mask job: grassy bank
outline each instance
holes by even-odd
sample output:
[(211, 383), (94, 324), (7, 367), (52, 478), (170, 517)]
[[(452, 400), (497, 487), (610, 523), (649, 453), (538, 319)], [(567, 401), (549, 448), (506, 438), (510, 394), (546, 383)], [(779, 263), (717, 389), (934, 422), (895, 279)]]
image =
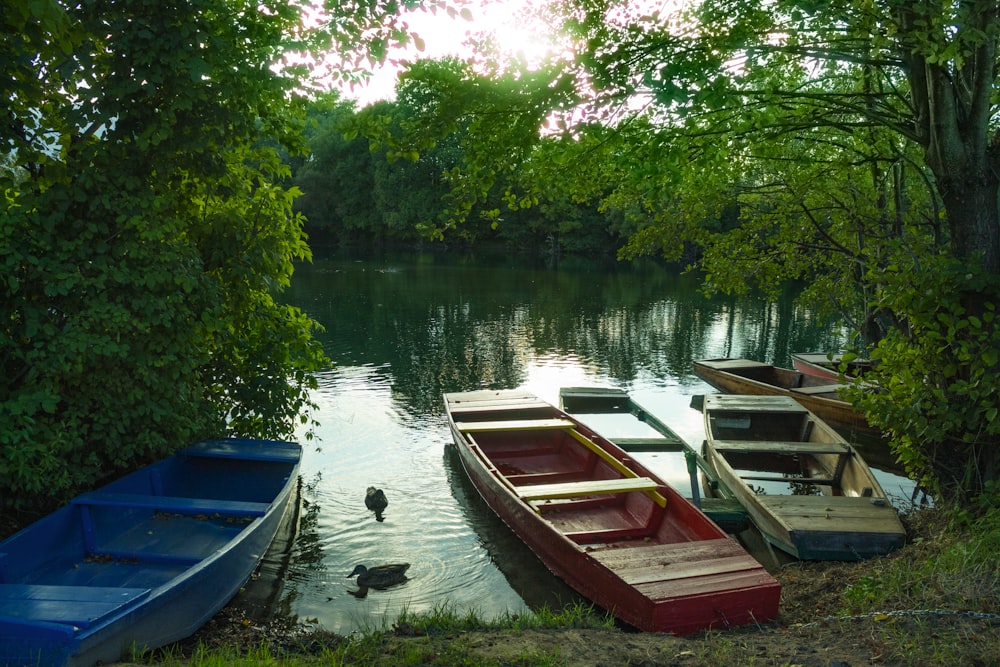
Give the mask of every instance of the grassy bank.
[(834, 663), (904, 665), (995, 665), (1000, 654), (1000, 509), (973, 520), (939, 510), (920, 510), (907, 516), (908, 545), (890, 556), (859, 563), (792, 563), (775, 574), (784, 586), (779, 620), (756, 626), (718, 630), (686, 638), (618, 630), (609, 618), (585, 606), (554, 613), (484, 619), (473, 613), (459, 614), (445, 606), (428, 614), (406, 614), (392, 625), (345, 637), (313, 629), (254, 625), (231, 607), (191, 640), (139, 658), (140, 662), (158, 665), (220, 666), (323, 665), (525, 665), (829, 665)]

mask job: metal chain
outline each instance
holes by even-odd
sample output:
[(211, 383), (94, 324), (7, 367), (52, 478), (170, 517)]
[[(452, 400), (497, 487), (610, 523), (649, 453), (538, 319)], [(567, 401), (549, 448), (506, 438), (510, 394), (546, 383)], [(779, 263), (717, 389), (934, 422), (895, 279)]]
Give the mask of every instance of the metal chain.
[(866, 614), (845, 616), (828, 616), (819, 621), (804, 624), (799, 628), (805, 628), (835, 621), (848, 621), (880, 618), (926, 616), (949, 616), (964, 617), (982, 620), (988, 619), (993, 620), (1000, 620), (1000, 614), (969, 611), (958, 611), (942, 609), (929, 609), (927, 610), (902, 610), (883, 612), (874, 612)]

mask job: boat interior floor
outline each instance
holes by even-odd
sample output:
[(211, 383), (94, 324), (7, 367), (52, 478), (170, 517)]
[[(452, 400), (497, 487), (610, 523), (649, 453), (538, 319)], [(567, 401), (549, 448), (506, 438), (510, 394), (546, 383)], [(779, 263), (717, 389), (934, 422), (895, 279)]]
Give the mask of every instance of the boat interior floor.
[[(47, 567), (39, 568), (19, 583), (72, 586), (134, 587), (153, 588), (169, 581), (226, 544), (240, 532), (250, 517), (193, 516), (146, 510), (146, 518), (137, 522), (116, 520), (114, 509), (91, 508), (95, 515), (91, 538), (93, 542), (84, 555), (74, 551), (54, 558)], [(116, 530), (115, 522), (131, 526), (125, 531)]]

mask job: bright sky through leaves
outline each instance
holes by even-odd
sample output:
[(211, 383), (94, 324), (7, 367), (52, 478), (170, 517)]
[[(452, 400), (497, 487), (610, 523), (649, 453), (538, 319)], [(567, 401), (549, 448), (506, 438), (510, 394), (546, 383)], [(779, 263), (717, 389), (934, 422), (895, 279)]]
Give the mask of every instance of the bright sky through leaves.
[(401, 60), (436, 59), (448, 56), (468, 57), (473, 53), (468, 40), (481, 34), (493, 34), (508, 57), (519, 57), (530, 65), (539, 62), (551, 51), (553, 42), (546, 25), (539, 21), (525, 19), (520, 13), (531, 5), (531, 0), (517, 0), (513, 2), (486, 1), (470, 4), (471, 21), (458, 15), (453, 17), (442, 11), (435, 13), (420, 11), (407, 13), (405, 20), (418, 38), (405, 49), (391, 50), (385, 64), (372, 69), (372, 77), (367, 83), (343, 91), (346, 96), (357, 100), (362, 105), (393, 98), (399, 67), (394, 64)]

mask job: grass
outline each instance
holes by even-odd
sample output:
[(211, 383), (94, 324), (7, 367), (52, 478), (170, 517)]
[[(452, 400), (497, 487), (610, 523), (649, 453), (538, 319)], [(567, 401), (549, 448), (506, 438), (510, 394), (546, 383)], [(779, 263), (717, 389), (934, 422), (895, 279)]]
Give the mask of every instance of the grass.
[[(464, 642), (455, 639), (466, 633), (484, 632), (517, 633), (529, 630), (562, 630), (571, 628), (614, 631), (614, 619), (589, 605), (578, 604), (559, 610), (543, 609), (531, 614), (506, 614), (487, 620), (474, 611), (459, 612), (450, 605), (443, 604), (428, 612), (416, 614), (404, 610), (390, 627), (371, 628), (345, 637), (322, 631), (313, 631), (301, 636), (297, 642), (277, 650), (265, 643), (245, 649), (237, 640), (228, 645), (198, 645), (184, 652), (175, 644), (156, 651), (133, 654), (133, 662), (167, 667), (269, 667), (277, 664), (307, 667), (318, 665), (337, 667), (342, 666), (386, 665), (399, 666), (420, 665), (483, 666), (482, 658), (472, 653)], [(499, 665), (548, 667), (565, 664), (556, 651), (528, 647), (495, 663)]]
[(617, 631), (611, 618), (586, 605), (485, 619), (475, 612), (460, 612), (446, 604), (422, 614), (403, 613), (393, 624), (344, 637), (318, 631), (300, 633), (295, 640), (246, 646), (239, 640), (210, 647), (190, 644), (183, 652), (172, 646), (137, 658), (141, 663), (171, 667), (270, 667), (278, 664), (293, 667), (357, 665), (471, 667), (551, 667), (582, 664), (761, 665), (830, 664), (881, 664), (920, 667), (946, 664), (995, 665), (1000, 651), (1000, 508), (973, 520), (940, 510), (918, 510), (907, 517), (910, 539), (906, 547), (889, 556), (858, 563), (798, 563), (777, 574), (784, 587), (781, 615), (777, 622), (728, 630), (715, 630), (688, 638)]
[(869, 562), (868, 572), (844, 590), (842, 614), (875, 613), (887, 610), (976, 610), (988, 613), (1000, 613), (1000, 510), (994, 510), (975, 521), (961, 520), (943, 512), (927, 512), (916, 515), (916, 520), (925, 522), (916, 529), (921, 536), (910, 541), (905, 558), (888, 558)]

